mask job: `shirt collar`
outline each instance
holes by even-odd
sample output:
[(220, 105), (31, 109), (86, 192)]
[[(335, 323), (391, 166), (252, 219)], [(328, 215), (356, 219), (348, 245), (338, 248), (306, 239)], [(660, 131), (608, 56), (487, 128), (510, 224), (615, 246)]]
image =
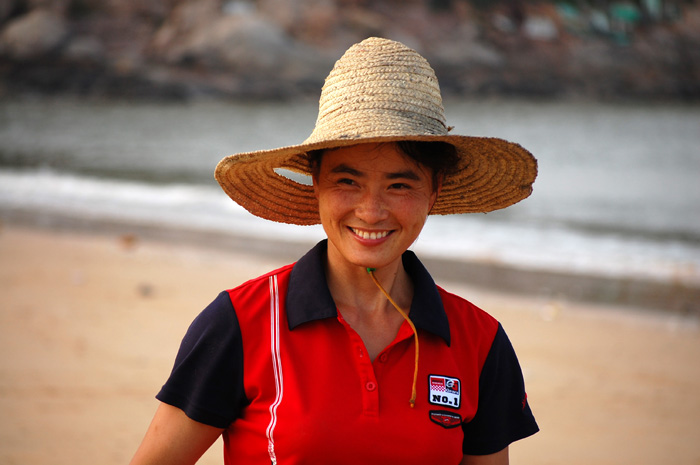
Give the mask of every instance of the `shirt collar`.
[[(337, 309), (327, 284), (323, 263), (326, 255), (328, 241), (324, 239), (299, 260), (293, 267), (287, 292), (287, 314), (290, 331), (303, 323), (326, 318), (337, 318)], [(449, 346), (450, 342), (450, 333), (448, 320), (436, 285), (429, 273), (413, 252), (407, 250), (402, 257), (404, 268), (412, 279), (414, 287), (414, 294), (409, 316), (416, 327), (442, 337)]]

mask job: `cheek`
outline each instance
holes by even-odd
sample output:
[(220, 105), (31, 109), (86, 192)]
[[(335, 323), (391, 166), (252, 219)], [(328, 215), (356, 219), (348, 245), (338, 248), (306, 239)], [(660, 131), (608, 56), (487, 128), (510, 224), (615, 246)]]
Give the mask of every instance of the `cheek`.
[(319, 211), (322, 221), (337, 218), (344, 216), (351, 207), (351, 200), (349, 196), (338, 192), (334, 192), (326, 190), (317, 191), (317, 198), (319, 202)]
[(396, 209), (406, 215), (421, 216), (427, 216), (435, 200), (435, 196), (430, 194), (418, 193), (419, 194), (402, 199), (395, 205)]
[(394, 218), (408, 230), (422, 229), (426, 221), (429, 210), (428, 209), (429, 205), (425, 202), (413, 203), (412, 202), (403, 204), (392, 209)]

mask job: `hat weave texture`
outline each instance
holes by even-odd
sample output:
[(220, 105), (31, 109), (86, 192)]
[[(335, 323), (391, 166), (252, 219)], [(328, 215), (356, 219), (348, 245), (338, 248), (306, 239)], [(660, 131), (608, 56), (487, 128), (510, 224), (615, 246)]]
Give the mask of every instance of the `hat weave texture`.
[(313, 132), (302, 144), (275, 149), (236, 154), (223, 158), (216, 167), (215, 176), (222, 188), (231, 198), (256, 216), (279, 222), (303, 225), (320, 224), (317, 201), (312, 186), (294, 181), (278, 172), (282, 170), (311, 175), (305, 152), (320, 149), (331, 149), (359, 144), (410, 140), (447, 142), (455, 146), (460, 160), (459, 166), (444, 178), (442, 190), (430, 214), (447, 214), (487, 212), (507, 207), (529, 196), (537, 173), (536, 159), (520, 145), (496, 138), (451, 135), (447, 126), (438, 82), (434, 72), (426, 60), (415, 51), (398, 42), (377, 38), (369, 38), (349, 48), (336, 63), (326, 80), (321, 93), (318, 116)]

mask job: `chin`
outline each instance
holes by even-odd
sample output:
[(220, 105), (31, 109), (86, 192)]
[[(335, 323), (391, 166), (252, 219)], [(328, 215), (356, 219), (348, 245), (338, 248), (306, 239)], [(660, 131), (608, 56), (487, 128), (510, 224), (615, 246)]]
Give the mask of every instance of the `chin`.
[(359, 257), (355, 260), (351, 260), (351, 264), (352, 263), (363, 268), (372, 268), (379, 269), (387, 266), (393, 263), (398, 259), (400, 259), (400, 255), (399, 257), (392, 259), (388, 259), (381, 257)]

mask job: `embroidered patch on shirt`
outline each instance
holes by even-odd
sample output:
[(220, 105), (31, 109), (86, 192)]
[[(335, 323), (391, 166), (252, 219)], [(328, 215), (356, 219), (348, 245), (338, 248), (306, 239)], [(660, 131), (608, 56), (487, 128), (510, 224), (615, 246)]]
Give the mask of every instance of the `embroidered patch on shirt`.
[(461, 384), (460, 379), (437, 375), (429, 375), (429, 404), (444, 406), (454, 408), (459, 408), (461, 403)]
[(457, 427), (461, 425), (462, 419), (460, 415), (456, 413), (448, 411), (440, 410), (431, 410), (429, 413), (431, 421), (443, 427), (448, 429)]

